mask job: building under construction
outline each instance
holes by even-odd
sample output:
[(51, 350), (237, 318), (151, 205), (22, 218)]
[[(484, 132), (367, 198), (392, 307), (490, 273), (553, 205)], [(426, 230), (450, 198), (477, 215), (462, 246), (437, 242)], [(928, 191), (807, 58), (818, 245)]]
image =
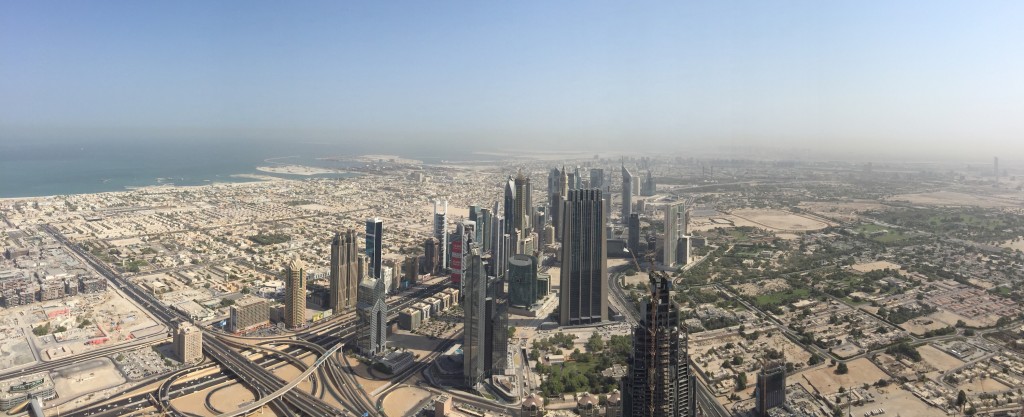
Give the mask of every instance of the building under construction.
[(755, 391), (755, 408), (754, 415), (760, 417), (765, 417), (769, 415), (769, 410), (776, 407), (782, 407), (785, 403), (786, 397), (785, 393), (786, 385), (786, 369), (784, 360), (768, 360), (763, 365), (761, 370), (757, 375), (757, 381)]
[(679, 307), (670, 299), (671, 281), (666, 274), (651, 271), (651, 298), (643, 308), (640, 321), (634, 331), (634, 352), (629, 359), (628, 374), (623, 380), (623, 394), (622, 417), (692, 417), (696, 415), (695, 396), (695, 381), (690, 373), (687, 346), (687, 333), (681, 326)]

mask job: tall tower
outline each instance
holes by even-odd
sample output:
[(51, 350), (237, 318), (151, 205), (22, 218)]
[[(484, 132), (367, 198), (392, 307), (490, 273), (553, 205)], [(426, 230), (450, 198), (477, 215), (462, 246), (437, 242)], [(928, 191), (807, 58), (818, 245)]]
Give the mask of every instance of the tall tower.
[(628, 225), (628, 248), (634, 257), (639, 261), (642, 256), (640, 253), (640, 221), (638, 213), (632, 213), (629, 218)]
[(329, 305), (336, 315), (344, 310), (355, 306), (358, 286), (358, 253), (356, 232), (350, 229), (343, 233), (337, 231), (331, 243), (330, 274), (330, 298)]
[(996, 183), (1000, 182), (999, 181), (999, 162), (998, 157), (994, 157), (994, 163), (993, 167), (994, 171), (994, 178)]
[(201, 361), (203, 357), (202, 348), (202, 333), (199, 328), (188, 322), (180, 322), (175, 330), (173, 342), (175, 352), (179, 360), (183, 363), (192, 363)]
[(696, 415), (695, 396), (695, 381), (690, 373), (687, 346), (687, 334), (681, 327), (679, 309), (670, 297), (671, 281), (665, 273), (651, 272), (651, 298), (643, 307), (640, 321), (633, 333), (634, 351), (628, 361), (628, 372), (623, 381), (623, 417), (692, 417)]
[(592, 168), (590, 171), (590, 188), (604, 189), (604, 170), (599, 168)]
[(296, 256), (286, 265), (284, 270), (285, 288), (285, 324), (288, 328), (293, 329), (301, 327), (305, 322), (306, 298), (306, 274), (304, 265)]
[(784, 406), (785, 400), (786, 376), (785, 360), (767, 360), (758, 374), (755, 389), (755, 407), (754, 414), (759, 417), (767, 417), (771, 408)]
[(503, 374), (507, 364), (508, 348), (508, 295), (505, 288), (505, 280), (495, 278), (488, 278), (486, 304), (485, 359), (485, 371), (488, 375)]
[(473, 244), (463, 261), (466, 265), (465, 290), (463, 294), (464, 328), (463, 356), (464, 368), (463, 376), (465, 385), (469, 387), (475, 386), (486, 374), (486, 340), (487, 315), (485, 311), (487, 295), (487, 278), (484, 268), (483, 262), (478, 249)]
[(505, 184), (504, 193), (504, 199), (503, 204), (504, 216), (506, 220), (504, 233), (512, 234), (512, 232), (516, 227), (515, 209), (516, 205), (516, 190), (515, 181), (512, 176), (509, 176)]
[(624, 223), (628, 222), (629, 217), (632, 212), (633, 181), (633, 176), (623, 164), (621, 169), (622, 177), (622, 222)]
[(525, 235), (532, 227), (532, 199), (531, 197), (532, 191), (529, 177), (524, 176), (521, 170), (519, 171), (514, 181), (515, 192), (514, 211), (515, 218), (513, 227), (521, 230)]
[(366, 220), (366, 242), (365, 251), (367, 259), (367, 276), (374, 278), (381, 278), (382, 258), (382, 220), (378, 218), (371, 218)]
[(673, 267), (677, 264), (677, 259), (679, 239), (684, 236), (685, 230), (685, 208), (682, 203), (671, 203), (665, 207), (664, 231), (663, 262), (664, 266)]
[(607, 280), (607, 250), (604, 206), (601, 191), (597, 189), (570, 190), (568, 197), (563, 203), (564, 221), (562, 252), (560, 307), (560, 322), (563, 326), (595, 323), (606, 321), (608, 317), (607, 308), (608, 285)]
[(386, 293), (386, 284), (383, 278), (368, 277), (359, 285), (357, 311), (360, 323), (360, 327), (357, 337), (357, 344), (363, 355), (374, 356), (383, 353), (386, 347), (386, 332), (388, 308), (385, 301)]
[(438, 241), (443, 249), (438, 255), (440, 264), (436, 269), (441, 270), (449, 267), (449, 262), (447, 234), (447, 200), (434, 200), (434, 221), (433, 225), (434, 236)]
[(451, 243), (451, 282), (462, 289), (466, 286), (465, 279), (467, 265), (466, 258), (468, 254), (475, 235), (475, 223), (467, 219), (456, 225), (456, 232)]

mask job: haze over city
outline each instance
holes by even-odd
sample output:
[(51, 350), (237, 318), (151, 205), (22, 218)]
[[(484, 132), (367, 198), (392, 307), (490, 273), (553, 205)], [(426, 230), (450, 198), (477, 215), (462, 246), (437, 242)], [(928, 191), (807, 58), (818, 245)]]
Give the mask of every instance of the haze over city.
[(396, 2), (318, 2), (272, 3), (5, 2), (0, 8), (0, 86), (0, 139), (4, 142), (46, 139), (75, 142), (102, 140), (248, 140), (406, 143), (428, 141), (480, 150), (536, 146), (569, 150), (580, 146), (623, 153), (640, 147), (687, 154), (696, 152), (743, 153), (750, 148), (788, 152), (803, 158), (962, 159), (984, 161), (997, 151), (1021, 153), (1024, 56), (1013, 45), (1024, 37), (1024, 4), (1007, 1), (957, 2), (534, 2), (505, 4)]

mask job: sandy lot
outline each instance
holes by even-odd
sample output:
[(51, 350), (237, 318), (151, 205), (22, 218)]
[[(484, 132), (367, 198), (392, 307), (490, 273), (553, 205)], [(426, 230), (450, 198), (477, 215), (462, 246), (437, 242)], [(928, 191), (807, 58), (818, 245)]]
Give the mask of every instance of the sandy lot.
[(890, 201), (903, 201), (915, 204), (943, 206), (962, 206), (995, 207), (1013, 206), (1017, 204), (1010, 201), (994, 197), (947, 191), (937, 191), (939, 192), (907, 194), (897, 195), (887, 199)]
[(848, 363), (849, 372), (841, 376), (834, 373), (835, 367), (821, 367), (797, 374), (797, 379), (806, 385), (809, 391), (817, 391), (825, 394), (837, 392), (840, 387), (850, 387), (862, 384), (866, 382), (871, 383), (889, 376), (866, 358), (859, 358)]
[(235, 410), (245, 403), (255, 401), (255, 397), (253, 393), (242, 384), (232, 384), (219, 389), (211, 394), (210, 401), (213, 407), (219, 411), (223, 412), (227, 412)]
[(894, 386), (888, 387), (871, 391), (875, 396), (876, 401), (872, 403), (868, 403), (862, 406), (856, 406), (852, 407), (852, 415), (857, 416), (863, 416), (867, 412), (881, 408), (886, 411), (885, 416), (898, 415), (904, 417), (930, 417), (938, 415), (943, 415), (940, 410), (930, 406), (919, 399), (909, 392)]
[(868, 272), (876, 270), (882, 270), (886, 269), (899, 270), (902, 268), (900, 265), (886, 261), (878, 261), (874, 262), (866, 263), (852, 265), (851, 268), (857, 271), (862, 272)]
[(732, 216), (751, 222), (758, 226), (771, 230), (782, 231), (804, 231), (819, 230), (829, 226), (827, 223), (798, 215), (790, 212), (778, 210), (752, 209), (742, 209), (731, 212)]
[(779, 278), (777, 279), (771, 279), (762, 281), (756, 284), (752, 283), (747, 283), (734, 286), (734, 289), (742, 295), (750, 296), (754, 296), (787, 290), (791, 287), (784, 279)]
[(1024, 251), (1024, 238), (1015, 242), (1013, 241), (1006, 241), (998, 246), (1009, 248), (1015, 251), (1020, 250)]
[(973, 382), (965, 382), (957, 387), (958, 390), (963, 390), (970, 395), (977, 395), (984, 392), (997, 393), (1010, 389), (1005, 385), (992, 379), (987, 379), (975, 378)]
[(950, 323), (931, 317), (938, 313), (934, 313), (934, 314), (910, 320), (900, 325), (904, 329), (916, 335), (921, 336), (927, 331), (939, 329), (947, 327), (956, 323), (957, 322)]
[(108, 358), (99, 358), (58, 369), (51, 373), (60, 402), (70, 400), (83, 395), (123, 384), (126, 380)]
[(836, 202), (804, 202), (797, 205), (802, 209), (833, 219), (843, 221), (852, 221), (860, 218), (858, 213), (870, 210), (877, 210), (884, 209), (886, 206), (873, 201), (862, 200), (864, 201)]
[(964, 363), (964, 362), (930, 345), (923, 345), (916, 350), (922, 355), (923, 360), (940, 371), (945, 371), (956, 368)]
[(383, 402), (384, 412), (390, 416), (402, 416), (406, 415), (421, 402), (429, 398), (432, 394), (428, 391), (420, 388), (412, 387), (403, 387), (395, 390), (387, 395)]

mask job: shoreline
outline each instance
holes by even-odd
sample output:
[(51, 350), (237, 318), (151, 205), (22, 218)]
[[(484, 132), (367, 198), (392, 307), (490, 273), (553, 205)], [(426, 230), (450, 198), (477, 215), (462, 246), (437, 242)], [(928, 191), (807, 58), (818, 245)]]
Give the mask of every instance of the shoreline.
[[(314, 171), (328, 171), (326, 172), (312, 172), (304, 174), (289, 172), (278, 172), (269, 167), (257, 167), (257, 171), (275, 175), (263, 175), (259, 173), (247, 173), (231, 174), (227, 177), (238, 179), (238, 181), (216, 181), (210, 180), (201, 184), (190, 185), (162, 184), (158, 183), (139, 186), (125, 186), (119, 189), (103, 191), (45, 195), (0, 197), (0, 203), (8, 203), (20, 201), (47, 200), (70, 196), (87, 195), (94, 195), (110, 193), (123, 193), (142, 190), (167, 189), (185, 189), (195, 187), (218, 186), (237, 186), (267, 182), (284, 181), (298, 181), (318, 175), (328, 175), (332, 174), (347, 175), (358, 175), (358, 173), (336, 170), (330, 170), (313, 167), (302, 167)], [(297, 178), (290, 178), (284, 177), (289, 175)], [(259, 168), (269, 168), (265, 170)]]

